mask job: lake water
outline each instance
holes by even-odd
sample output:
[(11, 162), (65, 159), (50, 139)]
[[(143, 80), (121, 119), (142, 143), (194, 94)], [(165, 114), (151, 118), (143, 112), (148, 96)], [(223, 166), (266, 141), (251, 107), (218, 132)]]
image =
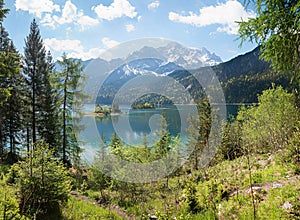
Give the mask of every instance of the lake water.
[[(150, 145), (158, 139), (157, 133), (159, 132), (161, 123), (161, 116), (164, 112), (168, 131), (173, 137), (178, 136), (181, 143), (186, 143), (188, 136), (187, 129), (190, 123), (189, 123), (188, 117), (197, 115), (197, 108), (193, 105), (179, 105), (166, 108), (142, 110), (131, 110), (129, 105), (120, 105), (120, 108), (123, 114), (104, 117), (96, 117), (87, 115), (83, 117), (81, 124), (83, 124), (85, 128), (77, 135), (77, 139), (82, 143), (81, 145), (84, 149), (83, 158), (87, 161), (91, 161), (95, 155), (96, 152), (100, 150), (110, 139), (114, 132), (122, 139), (123, 143), (132, 146), (142, 145), (145, 135)], [(226, 105), (227, 114), (226, 117), (230, 115), (236, 115), (237, 110), (240, 105)], [(93, 112), (95, 107), (93, 104), (88, 104), (84, 106), (84, 112)]]

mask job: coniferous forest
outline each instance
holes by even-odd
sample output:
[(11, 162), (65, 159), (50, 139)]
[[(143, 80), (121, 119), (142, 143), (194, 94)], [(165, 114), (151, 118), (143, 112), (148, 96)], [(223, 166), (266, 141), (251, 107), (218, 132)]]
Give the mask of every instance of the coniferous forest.
[[(5, 6), (4, 0), (0, 0), (0, 208), (0, 219), (6, 220), (17, 219), (179, 219), (300, 219), (300, 96), (299, 92), (300, 76), (300, 2), (292, 0), (275, 1), (255, 0), (257, 17), (239, 23), (239, 42), (251, 41), (257, 43), (264, 69), (263, 73), (255, 72), (255, 75), (235, 75), (239, 70), (226, 70), (233, 73), (231, 78), (225, 74), (226, 64), (220, 64), (215, 69), (219, 77), (224, 78), (222, 85), (227, 99), (233, 102), (244, 98), (256, 103), (239, 107), (237, 114), (222, 122), (221, 129), (221, 144), (216, 153), (206, 166), (201, 166), (201, 155), (207, 147), (214, 149), (214, 134), (209, 133), (214, 123), (212, 110), (207, 97), (203, 96), (197, 100), (198, 116), (189, 118), (188, 139), (187, 146), (195, 146), (187, 161), (179, 168), (160, 180), (146, 183), (133, 183), (129, 181), (121, 181), (102, 172), (120, 164), (120, 160), (105, 161), (105, 152), (99, 151), (90, 165), (80, 157), (83, 150), (74, 135), (83, 127), (76, 126), (83, 116), (80, 111), (88, 95), (78, 88), (85, 83), (84, 67), (80, 60), (68, 58), (65, 53), (57, 62), (45, 47), (39, 25), (36, 20), (31, 21), (29, 34), (25, 36), (24, 53), (19, 53), (2, 23), (10, 11)], [(163, 113), (157, 140), (150, 144), (146, 137), (140, 146), (127, 146), (116, 133), (101, 148), (123, 160), (138, 163), (150, 163), (182, 148), (182, 143), (168, 131), (164, 113)], [(117, 171), (122, 177), (126, 172), (126, 165)], [(259, 91), (256, 97), (249, 96), (250, 90)], [(175, 75), (183, 83), (190, 78)], [(136, 171), (136, 175), (147, 175), (147, 173)], [(194, 87), (192, 93), (202, 93)], [(168, 169), (169, 163), (163, 168)], [(248, 67), (255, 69), (255, 65)]]

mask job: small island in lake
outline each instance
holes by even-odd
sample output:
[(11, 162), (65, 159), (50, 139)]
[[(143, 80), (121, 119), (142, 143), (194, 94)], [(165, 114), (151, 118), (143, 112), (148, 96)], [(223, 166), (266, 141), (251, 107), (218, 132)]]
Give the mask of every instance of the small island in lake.
[(146, 102), (144, 103), (133, 103), (131, 106), (132, 109), (155, 109), (155, 107), (154, 103)]
[(102, 106), (99, 104), (98, 103), (95, 107), (94, 113), (98, 116), (105, 116), (117, 114), (122, 114), (122, 112), (119, 107), (119, 104), (117, 102), (113, 102), (111, 106), (111, 108), (110, 108), (106, 105)]

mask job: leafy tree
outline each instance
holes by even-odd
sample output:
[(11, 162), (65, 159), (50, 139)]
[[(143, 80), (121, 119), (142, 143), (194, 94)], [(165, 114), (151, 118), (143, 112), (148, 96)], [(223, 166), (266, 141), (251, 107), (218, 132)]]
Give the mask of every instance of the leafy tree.
[(294, 96), (288, 93), (281, 87), (273, 88), (265, 91), (258, 98), (259, 101), (258, 106), (252, 106), (247, 109), (243, 107), (238, 113), (237, 119), (242, 122), (242, 140), (245, 145), (249, 145), (254, 149), (266, 152), (276, 150), (283, 147), (286, 143), (291, 135), (297, 124), (298, 118), (297, 110), (294, 104)]
[(291, 72), (300, 77), (300, 39), (299, 35), (300, 31), (300, 2), (296, 0), (284, 0), (280, 1), (276, 0), (256, 0), (255, 3), (257, 14), (256, 18), (251, 18), (247, 21), (240, 22), (240, 27), (239, 32), (241, 40), (241, 44), (247, 40), (254, 41), (261, 45), (261, 56), (265, 61), (270, 61), (272, 66), (276, 69), (285, 72)]
[(223, 127), (223, 132), (222, 145), (220, 150), (223, 158), (228, 160), (232, 160), (243, 155), (242, 143), (241, 124), (239, 121), (235, 120), (231, 122), (225, 122), (225, 124)]
[(34, 218), (39, 215), (46, 213), (49, 209), (57, 207), (57, 205), (66, 201), (70, 190), (70, 181), (68, 176), (68, 172), (64, 167), (62, 163), (58, 163), (58, 161), (53, 158), (53, 150), (49, 150), (49, 145), (42, 142), (38, 142), (33, 150), (30, 151), (25, 159), (13, 165), (10, 173), (12, 176), (16, 174), (17, 178), (14, 180), (17, 190), (17, 195), (20, 201), (19, 206), (21, 213)]

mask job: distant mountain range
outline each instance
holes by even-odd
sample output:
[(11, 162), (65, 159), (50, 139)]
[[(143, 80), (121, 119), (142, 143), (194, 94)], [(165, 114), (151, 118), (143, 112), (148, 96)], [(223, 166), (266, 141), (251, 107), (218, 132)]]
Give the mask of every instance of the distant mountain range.
[[(166, 46), (158, 48), (146, 47), (132, 53), (127, 57), (122, 59), (120, 58), (109, 61), (98, 59), (87, 61), (84, 63), (87, 67), (85, 71), (89, 78), (86, 86), (88, 94), (92, 94), (98, 97), (92, 97), (100, 103), (110, 104), (121, 87), (135, 78), (139, 76), (147, 76), (145, 75), (160, 77), (168, 76), (174, 79), (182, 85), (196, 98), (201, 98), (204, 94), (201, 87), (191, 75), (191, 71), (196, 74), (200, 74), (208, 68), (212, 71), (214, 71), (220, 82), (225, 95), (226, 101), (230, 103), (250, 103), (257, 102), (257, 94), (259, 94), (264, 90), (271, 87), (272, 82), (278, 85), (282, 85), (286, 88), (290, 88), (290, 77), (285, 74), (274, 73), (270, 68), (270, 64), (259, 59), (259, 47), (245, 54), (223, 63), (219, 57), (203, 48), (201, 49), (187, 48), (175, 43), (171, 43)], [(176, 90), (173, 85), (156, 83), (159, 89), (170, 90), (171, 87)], [(130, 97), (129, 92), (134, 93), (138, 90), (130, 90), (124, 96), (124, 103)], [(150, 78), (154, 82), (157, 80)]]
[[(101, 58), (84, 61), (82, 65), (86, 66), (85, 73), (88, 77), (86, 88), (87, 93), (90, 94), (95, 95), (101, 87), (100, 102), (110, 102), (114, 92), (118, 90), (120, 86), (136, 76), (145, 74), (146, 72), (158, 75), (162, 74), (166, 75), (176, 70), (185, 69), (195, 69), (206, 66), (210, 66), (218, 64), (222, 62), (221, 58), (210, 52), (205, 48), (188, 48), (174, 42), (171, 42), (165, 46), (156, 48), (146, 46), (137, 51), (135, 51), (124, 58), (119, 58), (108, 61)], [(106, 78), (105, 82), (101, 81)]]

